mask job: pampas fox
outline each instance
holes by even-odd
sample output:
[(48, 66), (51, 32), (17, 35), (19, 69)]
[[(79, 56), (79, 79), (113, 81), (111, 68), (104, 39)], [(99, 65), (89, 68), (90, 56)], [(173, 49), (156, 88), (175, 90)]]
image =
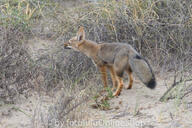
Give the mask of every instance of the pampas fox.
[(133, 79), (132, 72), (136, 72), (135, 73), (140, 80), (148, 87), (152, 89), (156, 87), (156, 82), (154, 74), (149, 64), (132, 46), (128, 44), (118, 43), (98, 43), (88, 40), (85, 39), (85, 32), (83, 27), (80, 27), (78, 32), (76, 36), (70, 39), (68, 42), (64, 43), (64, 47), (70, 49), (72, 49), (71, 48), (75, 50), (83, 53), (87, 56), (92, 59), (95, 64), (96, 64), (100, 71), (102, 76), (102, 80), (105, 88), (107, 87), (107, 74), (106, 70), (108, 69), (110, 72), (113, 84), (113, 90), (116, 89), (116, 90), (113, 94), (113, 96), (117, 96), (121, 94), (120, 93), (123, 87), (123, 73), (126, 71), (129, 77), (129, 83), (127, 89), (131, 89), (133, 84)]

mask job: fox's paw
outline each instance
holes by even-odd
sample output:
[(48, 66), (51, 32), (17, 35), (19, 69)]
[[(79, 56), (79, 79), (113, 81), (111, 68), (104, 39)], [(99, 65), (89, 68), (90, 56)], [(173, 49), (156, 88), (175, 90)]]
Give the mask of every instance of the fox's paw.
[(133, 86), (129, 86), (125, 89), (131, 89), (132, 87)]
[(131, 89), (132, 88), (132, 84), (130, 85), (129, 85), (125, 88), (127, 89)]
[(120, 95), (120, 91), (113, 93), (113, 96), (119, 96)]

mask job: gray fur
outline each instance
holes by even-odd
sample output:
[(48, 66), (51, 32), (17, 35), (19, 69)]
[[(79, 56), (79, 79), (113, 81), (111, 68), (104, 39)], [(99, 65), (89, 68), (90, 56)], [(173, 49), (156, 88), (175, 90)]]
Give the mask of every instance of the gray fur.
[(99, 45), (101, 45), (101, 47), (98, 53), (98, 57), (105, 63), (109, 65), (114, 65), (115, 70), (118, 76), (122, 77), (125, 70), (129, 69), (133, 71), (142, 82), (150, 88), (154, 88), (156, 84), (155, 79), (155, 77), (151, 68), (147, 61), (142, 57), (139, 54), (131, 45), (120, 43), (104, 43)]

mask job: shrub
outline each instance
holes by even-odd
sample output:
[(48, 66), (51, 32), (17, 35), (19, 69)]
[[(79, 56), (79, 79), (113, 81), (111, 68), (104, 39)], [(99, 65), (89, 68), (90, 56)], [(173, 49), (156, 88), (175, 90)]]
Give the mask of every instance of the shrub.
[(191, 37), (192, 29), (192, 21), (190, 17), (191, 14), (190, 9), (191, 1), (184, 1), (180, 0), (170, 1), (172, 0), (165, 1), (161, 1), (151, 0), (147, 1), (139, 0), (130, 0), (122, 1), (110, 0), (108, 1), (103, 1), (95, 3), (88, 3), (78, 7), (72, 8), (58, 12), (57, 22), (52, 29), (52, 30), (56, 32), (55, 37), (60, 37), (65, 40), (69, 39), (69, 38), (75, 34), (80, 25), (86, 27), (86, 35), (88, 39), (96, 41), (116, 42), (122, 42), (129, 43), (135, 47), (143, 56), (147, 57), (152, 61), (152, 65), (156, 65), (157, 68), (163, 67), (167, 70), (172, 70), (176, 67), (177, 70), (182, 62), (185, 66), (191, 59), (192, 41)]

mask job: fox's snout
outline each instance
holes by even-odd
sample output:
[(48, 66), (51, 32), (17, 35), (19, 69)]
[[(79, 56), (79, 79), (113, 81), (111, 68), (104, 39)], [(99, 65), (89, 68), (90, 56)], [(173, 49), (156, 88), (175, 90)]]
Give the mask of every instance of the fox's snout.
[(64, 48), (67, 49), (71, 49), (69, 46), (69, 42), (65, 42), (64, 44)]

